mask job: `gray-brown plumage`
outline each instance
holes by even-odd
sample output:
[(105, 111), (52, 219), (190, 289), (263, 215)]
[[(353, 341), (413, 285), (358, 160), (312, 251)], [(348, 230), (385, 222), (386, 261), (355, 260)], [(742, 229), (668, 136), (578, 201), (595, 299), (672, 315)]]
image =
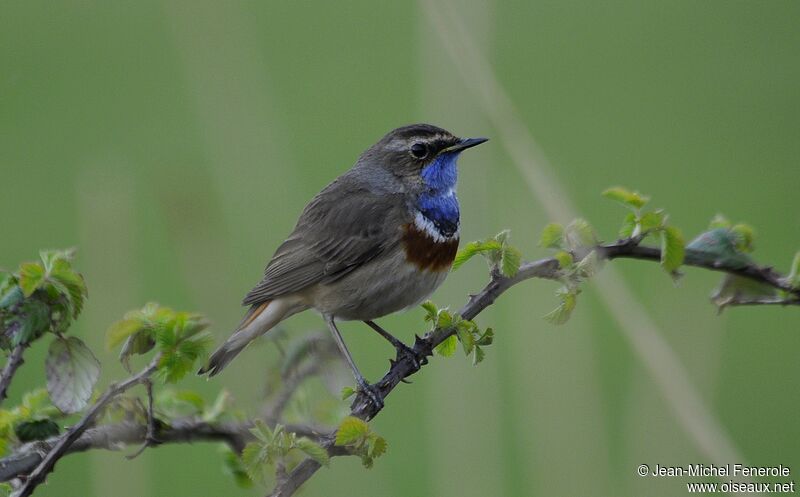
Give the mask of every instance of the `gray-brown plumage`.
[(277, 250), (265, 269), (264, 277), (245, 297), (243, 303), (251, 307), (238, 329), (212, 356), (200, 373), (217, 374), (251, 341), (293, 314), (311, 308), (321, 313), (352, 368), (360, 387), (368, 392), (376, 403), (380, 401), (358, 371), (335, 325), (335, 320), (363, 320), (377, 330), (403, 353), (408, 353), (407, 347), (370, 321), (377, 318), (417, 304), (427, 298), (444, 280), (458, 245), (459, 210), (455, 191), (457, 158), (462, 150), (486, 141), (482, 139), (461, 139), (438, 127), (421, 124), (395, 129), (364, 152), (354, 166), (322, 190), (304, 209), (293, 231)]

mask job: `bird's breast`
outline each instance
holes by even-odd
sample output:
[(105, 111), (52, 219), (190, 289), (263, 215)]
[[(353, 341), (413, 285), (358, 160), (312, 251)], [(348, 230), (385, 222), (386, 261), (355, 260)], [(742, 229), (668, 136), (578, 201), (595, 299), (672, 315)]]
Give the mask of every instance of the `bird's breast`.
[(448, 271), (457, 253), (459, 241), (458, 233), (446, 238), (437, 232), (433, 226), (428, 226), (416, 221), (403, 226), (402, 244), (406, 260), (421, 270), (436, 272)]

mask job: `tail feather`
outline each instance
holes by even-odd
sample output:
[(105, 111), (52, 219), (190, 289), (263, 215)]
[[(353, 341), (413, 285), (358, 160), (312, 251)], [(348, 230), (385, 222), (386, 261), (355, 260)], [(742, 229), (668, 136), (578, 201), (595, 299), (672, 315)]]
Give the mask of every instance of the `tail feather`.
[(211, 378), (220, 372), (248, 345), (254, 340), (271, 329), (286, 316), (288, 309), (279, 301), (269, 301), (255, 305), (250, 309), (237, 329), (228, 340), (211, 355), (207, 364), (197, 372), (200, 375), (208, 374)]

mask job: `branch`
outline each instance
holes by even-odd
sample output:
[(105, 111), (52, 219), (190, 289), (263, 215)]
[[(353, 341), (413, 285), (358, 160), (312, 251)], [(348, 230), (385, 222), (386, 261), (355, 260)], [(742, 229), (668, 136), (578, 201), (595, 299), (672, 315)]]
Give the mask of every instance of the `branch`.
[[(458, 313), (465, 319), (473, 319), (496, 300), (500, 295), (513, 286), (523, 281), (534, 278), (555, 280), (561, 276), (558, 261), (552, 257), (522, 264), (514, 277), (505, 277), (496, 270), (492, 271), (490, 281), (478, 294), (472, 295)], [(731, 301), (728, 305), (780, 304), (785, 305), (800, 305), (800, 289), (792, 288), (780, 273), (771, 268), (750, 264), (745, 266), (710, 260), (703, 252), (686, 250), (684, 265), (745, 277), (788, 293), (791, 297), (772, 302), (759, 302), (740, 300)], [(638, 245), (639, 239), (629, 239), (593, 247), (600, 258), (609, 260), (627, 258), (661, 262), (661, 249)], [(289, 497), (322, 466), (312, 459), (306, 459), (275, 487), (269, 497)], [(376, 385), (383, 401), (401, 381), (417, 372), (411, 357), (400, 357), (392, 363), (390, 369)], [(455, 333), (453, 328), (431, 330), (422, 337), (417, 336), (412, 350), (419, 364), (424, 365), (436, 346)], [(367, 420), (373, 419), (382, 409), (373, 404), (366, 395), (359, 393), (351, 406), (351, 415)], [(328, 450), (331, 456), (337, 455), (332, 451), (335, 447), (333, 440), (327, 440), (320, 444)]]
[[(251, 421), (232, 423), (228, 422), (216, 423), (207, 422), (196, 418), (184, 418), (172, 421), (170, 425), (161, 425), (158, 434), (159, 445), (173, 443), (188, 443), (200, 441), (217, 442), (224, 442), (234, 450), (240, 453), (246, 443), (254, 439), (250, 430), (255, 424)], [(64, 455), (96, 449), (117, 450), (124, 446), (145, 443), (148, 429), (146, 424), (126, 422), (89, 428), (65, 450)], [(13, 454), (0, 460), (0, 481), (7, 481), (29, 474), (41, 463), (45, 455), (57, 445), (62, 437), (53, 437), (46, 440), (27, 443), (18, 448)], [(288, 430), (313, 439), (317, 439), (331, 435), (326, 431), (320, 432), (318, 428), (306, 425), (291, 425), (285, 425)]]
[(79, 422), (74, 425), (63, 435), (59, 438), (39, 464), (29, 476), (19, 491), (15, 493), (15, 497), (29, 497), (38, 485), (44, 482), (45, 478), (53, 469), (58, 460), (66, 454), (70, 447), (90, 426), (111, 400), (136, 385), (148, 379), (157, 367), (161, 355), (157, 355), (149, 365), (137, 374), (117, 384), (112, 384), (83, 417)]
[(12, 351), (0, 375), (0, 405), (7, 397), (7, 391), (11, 381), (17, 370), (24, 363), (23, 353), (28, 344), (18, 344)]

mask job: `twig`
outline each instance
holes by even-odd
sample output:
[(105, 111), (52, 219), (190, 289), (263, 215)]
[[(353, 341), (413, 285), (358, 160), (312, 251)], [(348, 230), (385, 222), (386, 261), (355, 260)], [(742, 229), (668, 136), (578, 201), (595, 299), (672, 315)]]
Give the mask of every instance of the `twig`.
[(132, 387), (146, 380), (156, 369), (160, 357), (158, 354), (149, 365), (137, 374), (117, 384), (112, 384), (83, 417), (80, 421), (68, 429), (66, 433), (59, 438), (58, 442), (54, 445), (27, 479), (20, 489), (14, 493), (14, 497), (27, 497), (31, 495), (36, 487), (44, 481), (46, 477), (53, 469), (58, 460), (65, 454), (73, 443), (87, 430), (109, 402)]
[[(168, 426), (161, 425), (158, 434), (159, 444), (186, 443), (199, 441), (224, 442), (236, 452), (241, 452), (246, 443), (254, 439), (250, 430), (254, 425), (253, 421), (239, 422), (207, 422), (194, 417), (175, 419)], [(144, 443), (146, 439), (147, 426), (139, 423), (123, 422), (88, 429), (66, 449), (64, 455), (98, 449), (117, 450), (123, 446)], [(27, 443), (16, 449), (13, 454), (0, 459), (0, 481), (7, 481), (29, 474), (42, 462), (45, 453), (50, 452), (62, 437), (53, 437), (46, 440)], [(330, 438), (330, 432), (318, 427), (308, 425), (287, 424), (287, 430), (315, 440)]]
[(147, 413), (147, 429), (144, 441), (137, 451), (125, 457), (130, 460), (132, 460), (140, 455), (149, 447), (157, 445), (160, 441), (156, 439), (156, 419), (154, 413), (153, 387), (152, 381), (149, 377), (141, 382), (145, 385), (148, 400)]
[[(531, 278), (548, 279), (558, 279), (560, 275), (559, 263), (554, 257), (522, 264), (515, 276), (510, 279), (493, 270), (489, 283), (478, 293), (472, 296), (459, 312), (463, 319), (472, 319), (489, 306), (503, 293), (514, 285)], [(800, 290), (791, 288), (782, 276), (771, 268), (754, 265), (734, 266), (710, 260), (701, 252), (687, 250), (684, 265), (691, 266), (742, 276), (799, 296)], [(661, 261), (661, 251), (657, 248), (638, 246), (638, 240), (621, 240), (617, 242), (594, 247), (600, 257), (605, 259), (628, 258), (655, 261)], [(269, 497), (289, 497), (322, 466), (312, 459), (306, 459), (275, 487)], [(393, 363), (390, 369), (377, 384), (381, 399), (385, 399), (400, 382), (417, 371), (409, 357), (405, 357)], [(412, 349), (419, 363), (424, 364), (424, 359), (432, 355), (435, 347), (455, 333), (453, 328), (435, 329), (421, 337), (417, 336)], [(367, 420), (374, 418), (382, 409), (373, 404), (366, 395), (359, 393), (351, 406), (351, 415)], [(333, 441), (329, 440), (322, 444), (332, 456)], [(779, 302), (784, 305), (795, 304), (800, 306), (800, 299)], [(743, 305), (755, 303), (742, 301)]]
[(11, 352), (0, 376), (0, 405), (7, 397), (7, 391), (11, 382), (11, 381), (17, 370), (24, 363), (23, 354), (27, 344), (18, 344)]

